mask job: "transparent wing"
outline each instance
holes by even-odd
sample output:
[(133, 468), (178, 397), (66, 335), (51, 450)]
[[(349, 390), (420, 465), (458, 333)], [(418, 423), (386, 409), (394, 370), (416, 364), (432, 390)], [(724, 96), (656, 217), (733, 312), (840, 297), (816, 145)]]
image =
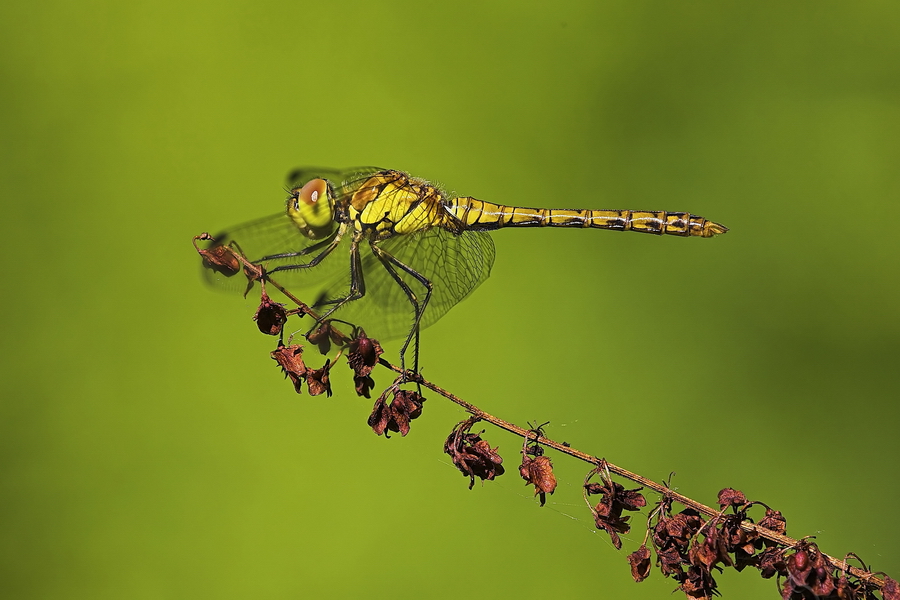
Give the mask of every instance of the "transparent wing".
[[(489, 276), (495, 254), (493, 242), (489, 234), (481, 231), (468, 231), (458, 234), (437, 227), (409, 235), (393, 237), (379, 244), (382, 249), (433, 283), (433, 292), (420, 324), (423, 328), (432, 324), (475, 289)], [(370, 336), (381, 339), (401, 338), (407, 336), (414, 324), (415, 311), (405, 291), (393, 278), (378, 257), (374, 255), (368, 243), (360, 247), (366, 296), (343, 307), (332, 316), (362, 326)], [(349, 286), (349, 256), (345, 263), (346, 275), (327, 287), (325, 298), (334, 299), (346, 296)], [(421, 302), (426, 297), (426, 288), (413, 276), (394, 265), (394, 270)]]

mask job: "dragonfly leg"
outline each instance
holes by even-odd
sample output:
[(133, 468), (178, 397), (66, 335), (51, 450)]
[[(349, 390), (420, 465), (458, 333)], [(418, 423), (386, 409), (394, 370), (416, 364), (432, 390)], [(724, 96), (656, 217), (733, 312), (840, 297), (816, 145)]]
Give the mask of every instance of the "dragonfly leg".
[(311, 333), (323, 322), (331, 315), (347, 303), (362, 298), (365, 294), (365, 283), (359, 250), (360, 234), (355, 234), (351, 240), (350, 247), (350, 289), (348, 294), (341, 298), (317, 303), (317, 305), (322, 304), (334, 305), (320, 316), (312, 328), (306, 333), (307, 337)]
[(298, 269), (310, 268), (316, 266), (334, 250), (339, 244), (345, 232), (346, 228), (342, 225), (333, 234), (319, 242), (298, 252), (284, 253), (266, 256), (253, 263), (259, 263), (271, 260), (289, 258), (308, 255), (321, 250), (323, 251), (314, 257), (307, 263), (300, 264), (282, 265), (271, 270), (270, 273), (274, 272)]
[[(349, 293), (342, 298), (326, 301), (318, 304), (334, 305), (318, 317), (314, 324), (305, 334), (307, 338), (314, 331), (332, 314), (345, 304), (363, 297), (365, 293), (365, 285), (359, 253), (359, 247), (360, 235), (356, 235), (351, 239), (350, 252), (350, 265), (351, 283)], [(282, 265), (267, 272), (271, 273), (316, 267), (320, 262), (329, 256), (340, 243), (346, 230), (346, 226), (342, 224), (331, 236), (299, 252), (268, 256), (260, 261), (278, 258), (287, 258), (309, 254), (318, 249), (325, 248), (307, 263), (300, 264)]]
[[(401, 368), (405, 371), (405, 355), (410, 343), (414, 342), (414, 372), (418, 373), (419, 367), (419, 345), (420, 323), (425, 310), (431, 298), (433, 290), (433, 282), (426, 277), (381, 248), (374, 242), (369, 242), (374, 254), (392, 277), (403, 290), (410, 302), (415, 312), (414, 323), (400, 351), (401, 361)], [(426, 290), (424, 299), (420, 302), (413, 291), (397, 272), (396, 267), (416, 279)]]

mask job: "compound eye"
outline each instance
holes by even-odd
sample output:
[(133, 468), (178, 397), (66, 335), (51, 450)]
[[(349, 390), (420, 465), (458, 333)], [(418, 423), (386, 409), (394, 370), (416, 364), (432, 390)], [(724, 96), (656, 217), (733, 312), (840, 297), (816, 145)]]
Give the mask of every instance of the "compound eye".
[(313, 179), (306, 183), (300, 190), (298, 196), (298, 200), (309, 206), (314, 206), (319, 200), (327, 195), (327, 182), (323, 179)]

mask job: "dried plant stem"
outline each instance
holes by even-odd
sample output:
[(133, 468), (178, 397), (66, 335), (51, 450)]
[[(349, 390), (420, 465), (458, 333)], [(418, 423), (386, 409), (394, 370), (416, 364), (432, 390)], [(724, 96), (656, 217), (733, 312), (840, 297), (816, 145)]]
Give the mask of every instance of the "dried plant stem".
[[(419, 374), (408, 370), (404, 373), (402, 369), (381, 358), (379, 364), (403, 376), (407, 382), (416, 383), (431, 390), (463, 408), (475, 417), (513, 434), (596, 466), (603, 464), (608, 471), (640, 485), (709, 517), (720, 517), (725, 513), (703, 504), (676, 492), (665, 485), (632, 472), (595, 456), (588, 454), (544, 436), (536, 436), (534, 430), (523, 428), (499, 418), (485, 411), (427, 380)], [(777, 543), (785, 547), (795, 547), (799, 540), (775, 532), (748, 521), (743, 521), (740, 526), (744, 531), (757, 533), (760, 537)], [(842, 560), (823, 553), (824, 557), (837, 568), (867, 581), (880, 588), (884, 586), (884, 581), (868, 571), (853, 566)]]
[[(328, 360), (320, 369), (309, 369), (302, 360), (302, 345), (283, 345), (283, 326), (289, 315), (309, 315), (316, 322), (305, 337), (326, 355), (331, 342), (348, 350), (348, 362), (353, 370), (357, 394), (368, 398), (374, 382), (369, 373), (378, 364), (396, 373), (396, 380), (379, 397), (367, 422), (378, 436), (392, 431), (407, 435), (411, 420), (420, 416), (424, 399), (419, 392), (400, 389), (404, 383), (424, 387), (465, 409), (473, 417), (458, 425), (445, 444), (445, 451), (453, 457), (454, 463), (474, 483), (475, 478), (492, 479), (503, 472), (502, 459), (479, 435), (468, 431), (476, 421), (484, 421), (524, 439), (521, 475), (540, 495), (543, 506), (545, 493), (552, 493), (556, 486), (550, 461), (543, 457), (542, 445), (592, 465), (596, 473), (613, 473), (661, 495), (661, 501), (648, 519), (648, 538), (651, 518), (657, 514), (653, 544), (664, 575), (675, 577), (688, 597), (708, 598), (715, 594), (716, 585), (710, 570), (720, 564), (735, 566), (727, 552), (760, 558), (756, 566), (769, 578), (777, 572), (786, 579), (783, 597), (806, 597), (815, 590), (824, 597), (873, 598), (870, 592), (879, 587), (885, 599), (900, 600), (898, 583), (823, 553), (806, 538), (798, 540), (747, 520), (746, 510), (758, 502), (748, 502), (742, 492), (727, 487), (719, 492), (719, 510), (704, 505), (652, 480), (544, 436), (541, 426), (526, 429), (498, 418), (429, 381), (415, 371), (405, 370), (381, 358), (381, 346), (353, 324), (337, 321), (353, 327), (353, 336), (348, 336), (334, 327), (327, 311), (322, 317), (268, 275), (264, 267), (246, 260), (236, 243), (200, 248), (197, 241), (215, 241), (206, 233), (194, 237), (194, 245), (207, 267), (228, 277), (243, 272), (248, 281), (247, 293), (257, 281), (261, 284), (261, 304), (253, 318), (262, 333), (279, 336), (278, 348), (271, 354), (299, 393), (305, 381), (311, 395), (330, 394), (329, 371), (335, 362)], [(590, 508), (598, 528), (606, 530), (617, 548), (622, 547), (618, 534), (630, 531), (622, 510), (636, 511), (647, 504), (639, 489), (627, 490), (607, 477), (600, 483), (589, 483), (587, 477), (582, 494), (601, 494), (602, 501)], [(634, 581), (642, 581), (650, 571), (646, 536), (639, 550), (629, 555)], [(265, 286), (276, 288), (299, 307), (288, 311), (283, 304), (270, 301)], [(784, 530), (781, 513), (766, 507), (766, 525)], [(669, 508), (674, 501), (687, 508), (673, 517)], [(759, 538), (774, 545), (757, 555)], [(832, 569), (840, 569), (842, 576), (832, 575)], [(848, 583), (847, 574), (860, 580)], [(706, 524), (696, 514), (708, 516)], [(729, 506), (735, 513), (725, 514)]]

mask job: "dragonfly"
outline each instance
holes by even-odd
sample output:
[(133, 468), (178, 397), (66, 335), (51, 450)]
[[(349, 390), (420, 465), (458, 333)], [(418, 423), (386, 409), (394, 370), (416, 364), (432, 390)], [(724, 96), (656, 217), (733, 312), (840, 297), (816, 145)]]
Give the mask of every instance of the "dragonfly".
[[(379, 339), (404, 339), (400, 354), (402, 369), (411, 343), (415, 348), (414, 370), (418, 372), (420, 331), (438, 320), (489, 277), (496, 253), (490, 232), (505, 227), (550, 227), (593, 228), (687, 237), (712, 237), (727, 232), (726, 226), (687, 212), (534, 208), (496, 204), (470, 197), (453, 197), (437, 185), (398, 170), (367, 167), (341, 169), (300, 167), (289, 174), (285, 209), (278, 214), (229, 229), (210, 238), (206, 251), (223, 245), (237, 250), (245, 260), (263, 268), (265, 275), (293, 293), (304, 292), (318, 312), (318, 320), (305, 336), (330, 319), (365, 327), (366, 334)], [(234, 277), (241, 269), (226, 272), (205, 262), (207, 280), (215, 286), (247, 293), (254, 284), (253, 277)]]

